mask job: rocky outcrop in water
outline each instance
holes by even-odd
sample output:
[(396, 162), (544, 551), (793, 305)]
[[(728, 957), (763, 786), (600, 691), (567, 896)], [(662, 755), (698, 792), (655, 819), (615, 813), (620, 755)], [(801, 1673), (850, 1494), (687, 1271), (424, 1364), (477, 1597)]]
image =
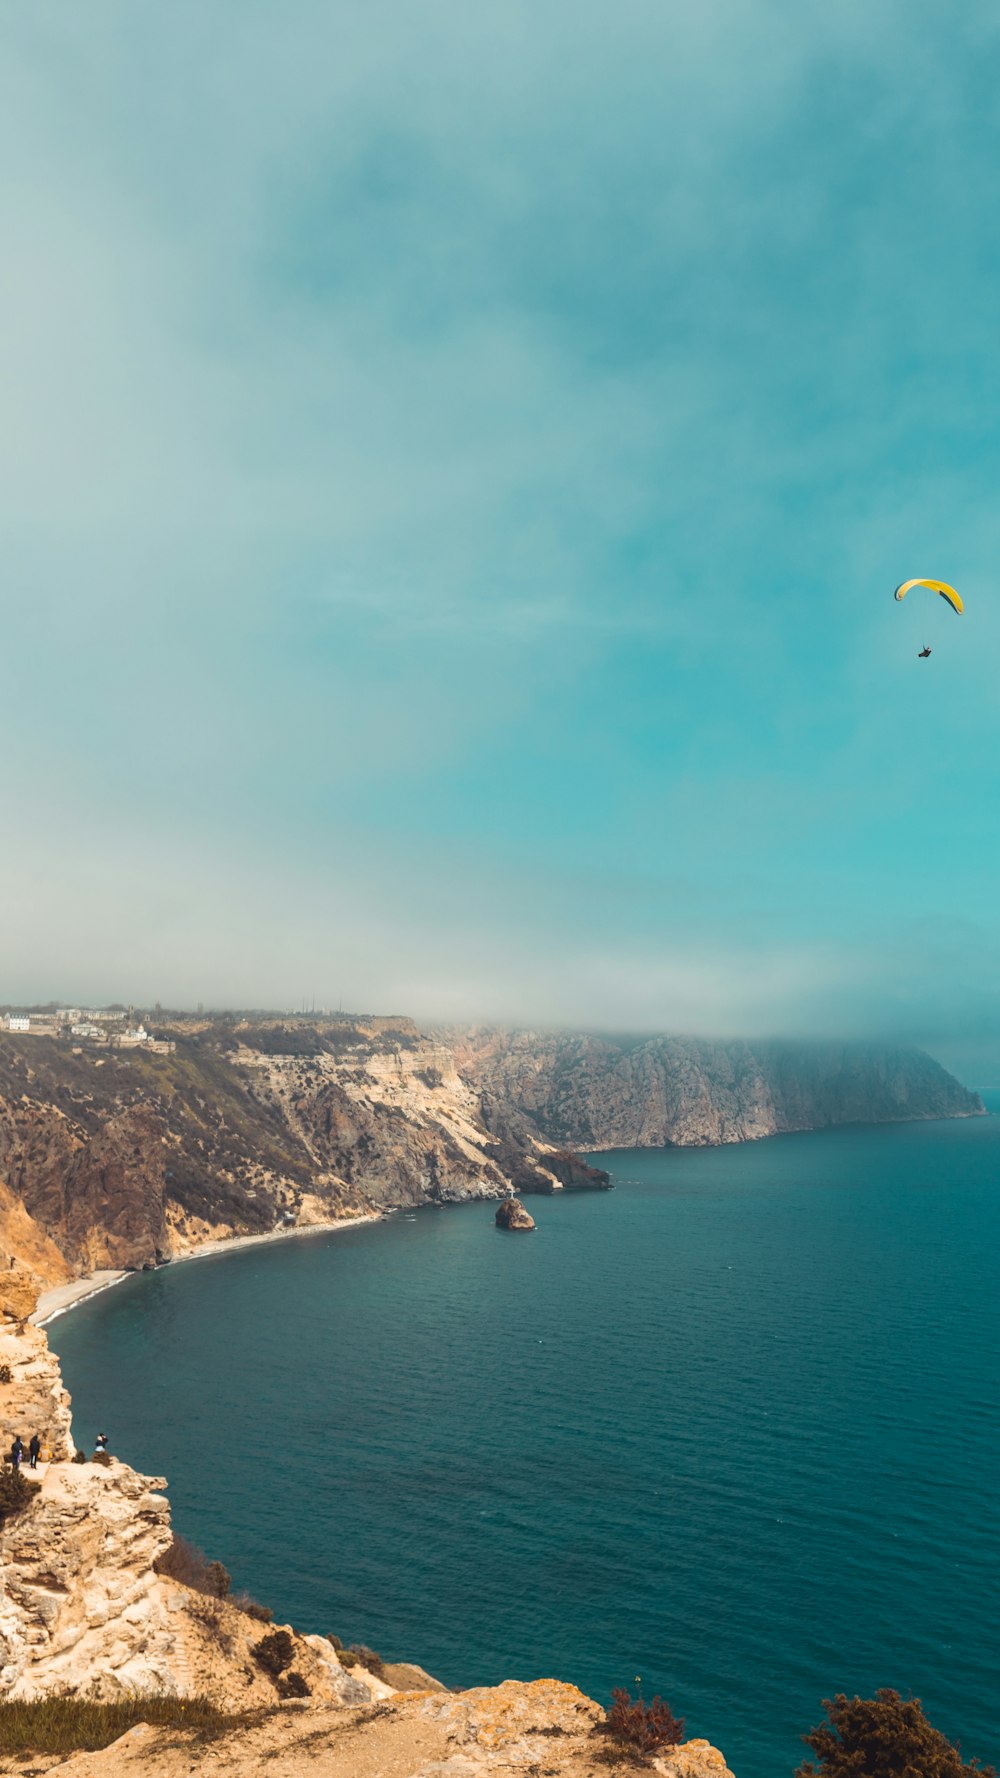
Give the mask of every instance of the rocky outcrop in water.
[(477, 1029), (453, 1035), (458, 1072), (479, 1093), (485, 1121), (508, 1138), (523, 1141), (532, 1134), (554, 1145), (566, 1144), (586, 1149), (732, 1143), (789, 1131), (856, 1122), (872, 1123), (983, 1114), (982, 1102), (923, 1052), (875, 1045), (790, 1042), (726, 1043), (663, 1037), (620, 1039), (591, 1035)]
[(523, 1231), (535, 1230), (535, 1222), (518, 1198), (512, 1197), (503, 1200), (497, 1209), (495, 1217), (496, 1226), (502, 1230)]

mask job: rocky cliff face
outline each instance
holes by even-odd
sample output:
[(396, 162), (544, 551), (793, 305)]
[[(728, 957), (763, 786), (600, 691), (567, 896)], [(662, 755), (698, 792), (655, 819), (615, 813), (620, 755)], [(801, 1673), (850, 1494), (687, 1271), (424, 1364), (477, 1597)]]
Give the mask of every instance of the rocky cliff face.
[(548, 1145), (526, 1131), (503, 1141), (484, 1121), (477, 1091), (457, 1074), (452, 1051), (403, 1020), (372, 1019), (257, 1025), (248, 1020), (178, 1026), (174, 1054), (76, 1047), (48, 1038), (0, 1037), (0, 1239), (50, 1283), (103, 1268), (138, 1267), (222, 1235), (262, 1233), (285, 1223), (314, 1223), (359, 1211), (503, 1196), (512, 1187), (535, 1191), (608, 1183), (573, 1155), (548, 1153)]
[[(39, 1485), (27, 1506), (0, 1519), (0, 1697), (30, 1698), (61, 1690), (90, 1691), (109, 1697), (125, 1691), (206, 1692), (224, 1706), (274, 1703), (274, 1687), (251, 1658), (250, 1649), (263, 1627), (225, 1601), (210, 1599), (156, 1573), (156, 1564), (173, 1540), (164, 1480), (146, 1477), (116, 1459), (77, 1463), (72, 1435), (69, 1399), (43, 1330), (25, 1324), (37, 1301), (38, 1282), (21, 1268), (5, 1265), (0, 1275), (0, 1379), (0, 1443), (5, 1453), (18, 1432), (26, 1443), (37, 1430), (50, 1459), (22, 1474)], [(325, 1637), (301, 1638), (292, 1632), (296, 1665), (318, 1699), (370, 1703), (390, 1690), (372, 1675), (346, 1672)]]
[(845, 1045), (711, 1043), (668, 1038), (617, 1040), (597, 1036), (481, 1030), (422, 1033), (404, 1018), (266, 1022), (233, 1018), (175, 1023), (173, 1054), (68, 1045), (57, 1039), (0, 1035), (0, 1242), (52, 1284), (99, 1269), (148, 1264), (227, 1234), (253, 1234), (369, 1210), (608, 1185), (607, 1175), (586, 1166), (574, 1148), (727, 1142), (841, 1122), (972, 1115), (982, 1109), (977, 1099), (920, 1052)]
[(532, 1133), (549, 1142), (593, 1149), (727, 1143), (836, 1124), (979, 1115), (983, 1104), (923, 1052), (859, 1044), (709, 1042), (666, 1037), (619, 1039), (596, 1036), (477, 1029), (451, 1035), (460, 1076), (479, 1093), (486, 1124), (522, 1140)]

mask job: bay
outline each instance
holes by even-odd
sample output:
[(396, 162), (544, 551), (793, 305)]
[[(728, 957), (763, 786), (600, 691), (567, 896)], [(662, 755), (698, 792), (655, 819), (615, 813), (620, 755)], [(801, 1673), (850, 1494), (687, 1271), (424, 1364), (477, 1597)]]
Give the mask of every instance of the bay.
[(603, 1700), (636, 1676), (724, 1751), (738, 1778), (790, 1778), (824, 1696), (891, 1685), (921, 1696), (934, 1722), (981, 1759), (997, 1759), (995, 1610), (1000, 1588), (997, 1244), (1000, 1233), (1000, 1117), (833, 1131), (712, 1150), (621, 1151), (603, 1157), (617, 1190), (530, 1200), (536, 1234), (500, 1234), (490, 1205), (459, 1206), (205, 1259), (133, 1278), (49, 1327), (73, 1399), (77, 1441), (107, 1429), (114, 1450), (145, 1472), (168, 1475), (175, 1524), (285, 1620), (419, 1662), (454, 1686), (555, 1674)]

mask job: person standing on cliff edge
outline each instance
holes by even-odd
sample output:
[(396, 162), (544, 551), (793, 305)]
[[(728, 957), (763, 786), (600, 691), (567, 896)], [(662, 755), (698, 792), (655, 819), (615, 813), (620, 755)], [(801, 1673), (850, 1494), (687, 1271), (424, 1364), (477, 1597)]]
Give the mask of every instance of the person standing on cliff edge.
[(41, 1441), (37, 1430), (33, 1435), (29, 1443), (29, 1467), (33, 1470), (37, 1468), (37, 1463), (41, 1448)]
[(10, 1453), (10, 1460), (15, 1471), (19, 1471), (22, 1460), (24, 1450), (23, 1441), (20, 1434), (17, 1434), (13, 1441)]

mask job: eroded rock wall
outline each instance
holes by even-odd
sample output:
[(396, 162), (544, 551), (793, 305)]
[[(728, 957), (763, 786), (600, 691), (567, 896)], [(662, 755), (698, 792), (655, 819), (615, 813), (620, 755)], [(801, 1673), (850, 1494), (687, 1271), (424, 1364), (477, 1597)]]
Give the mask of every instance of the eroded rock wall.
[(791, 1042), (723, 1043), (663, 1037), (620, 1039), (592, 1035), (476, 1029), (450, 1034), (460, 1075), (479, 1092), (486, 1123), (523, 1141), (533, 1134), (551, 1143), (590, 1149), (733, 1143), (785, 1132), (849, 1123), (982, 1115), (982, 1102), (923, 1052), (877, 1045)]
[[(0, 1447), (6, 1453), (18, 1432), (26, 1444), (37, 1431), (45, 1454), (36, 1472), (24, 1464), (21, 1475), (36, 1489), (28, 1505), (0, 1523), (0, 1697), (31, 1698), (66, 1689), (110, 1696), (126, 1691), (207, 1694), (227, 1709), (275, 1702), (274, 1686), (252, 1659), (251, 1649), (267, 1628), (226, 1601), (210, 1599), (158, 1574), (155, 1566), (173, 1538), (164, 1479), (146, 1477), (118, 1460), (76, 1462), (69, 1397), (44, 1331), (26, 1323), (36, 1304), (39, 1279), (9, 1263), (0, 1270), (0, 1383)], [(326, 1638), (298, 1636), (291, 1628), (296, 1666), (316, 1698), (342, 1703), (368, 1702), (392, 1690), (361, 1669), (348, 1674)]]

